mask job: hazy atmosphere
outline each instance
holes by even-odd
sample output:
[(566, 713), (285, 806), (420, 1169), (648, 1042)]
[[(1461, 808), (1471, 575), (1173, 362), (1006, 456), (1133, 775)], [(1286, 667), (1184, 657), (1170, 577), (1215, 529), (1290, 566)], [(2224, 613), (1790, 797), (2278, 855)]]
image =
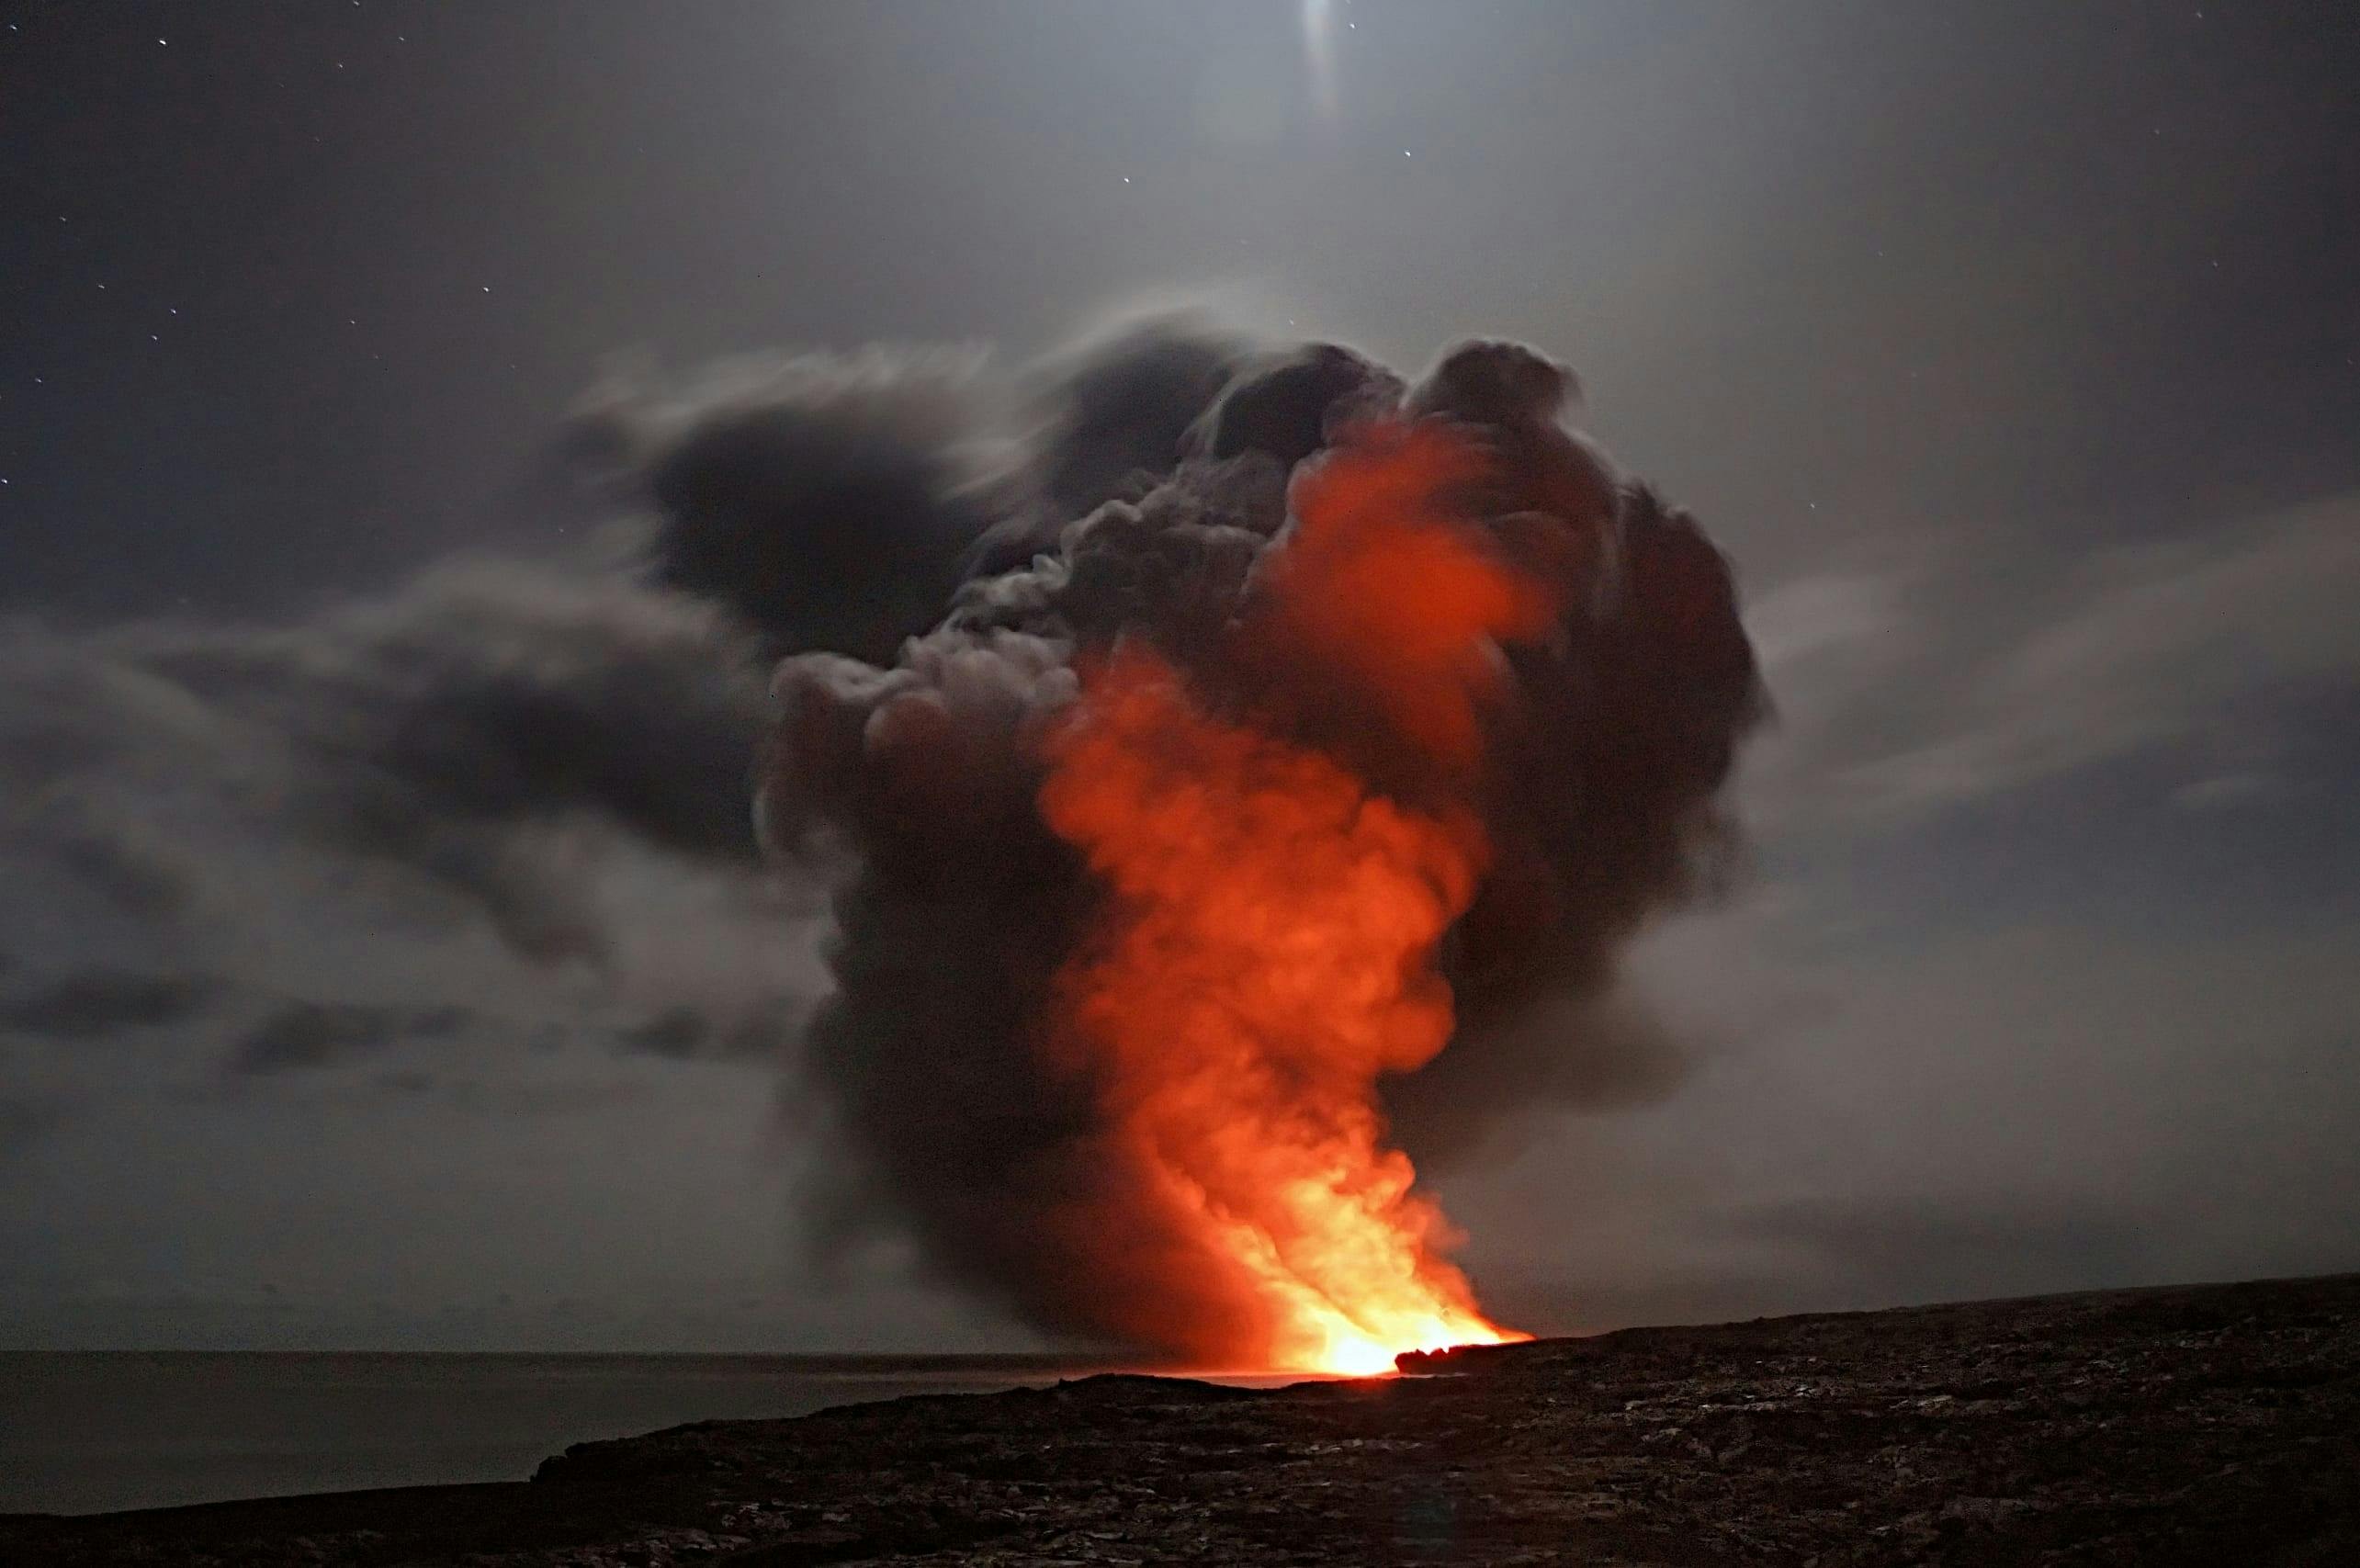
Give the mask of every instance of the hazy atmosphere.
[[(776, 658), (824, 649), (879, 664), (937, 619), (1012, 453), (1058, 498), (1114, 496), (1124, 475), (1059, 468), (1047, 414), (1117, 343), (1190, 354), (1336, 342), (1450, 406), (1437, 356), (1471, 335), (1525, 342), (1579, 374), (1575, 424), (1699, 522), (1727, 557), (1769, 705), (1728, 787), (1733, 834), (1708, 897), (1632, 897), (1664, 916), (1583, 978), (1575, 1026), (1609, 1044), (1471, 1090), (1488, 1109), (1462, 1125), (1406, 1093), (1394, 1107), (1493, 1317), (1534, 1333), (2091, 1287), (2360, 1269), (2360, 21), (2319, 6), (1037, 2), (96, 5), (0, 7), (0, 1348), (1037, 1349), (1053, 1328), (845, 1186), (853, 1091), (828, 1100), (833, 914), (819, 874), (762, 859), (752, 823)], [(728, 542), (739, 517), (800, 505), (817, 519), (805, 553)], [(1694, 699), (1716, 744), (1751, 722), (1739, 682)], [(998, 528), (1011, 567), (1056, 539)], [(943, 1039), (999, 1025), (936, 1010)]]

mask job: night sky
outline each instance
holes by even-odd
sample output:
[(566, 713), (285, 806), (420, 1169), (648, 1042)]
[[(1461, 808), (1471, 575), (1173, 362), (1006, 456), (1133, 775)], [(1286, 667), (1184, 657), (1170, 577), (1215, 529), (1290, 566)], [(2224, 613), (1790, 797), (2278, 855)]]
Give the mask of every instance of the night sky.
[[(808, 901), (637, 841), (577, 868), (610, 932), (604, 964), (545, 963), (449, 897), (454, 836), (403, 866), (282, 833), (243, 724), (293, 698), (216, 700), (219, 682), (340, 681), (357, 708), (405, 689), (385, 632), (423, 660), (484, 572), (576, 582), (629, 524), (565, 458), (568, 412), (620, 360), (682, 376), (725, 355), (891, 342), (979, 344), (1013, 367), (1120, 310), (1197, 299), (1274, 336), (1333, 336), (1408, 368), (1470, 332), (1529, 339), (1581, 371), (1589, 430), (1702, 518), (1734, 559), (1779, 715), (1736, 790), (1755, 843), (1733, 897), (1648, 936), (1632, 971), (1691, 1057), (1677, 1090), (1642, 1106), (1535, 1119), (1440, 1181), (1489, 1306), (1534, 1328), (2360, 1267), (2360, 17), (2333, 4), (1533, 5), (754, 2), (0, 4), (0, 1346), (1020, 1347), (1024, 1332), (927, 1284), (888, 1247), (819, 1279), (796, 1247), (799, 1141), (773, 1105), (776, 1066), (701, 1021), (793, 1016), (819, 982)], [(1304, 11), (1325, 12), (1333, 99), (1312, 76)]]

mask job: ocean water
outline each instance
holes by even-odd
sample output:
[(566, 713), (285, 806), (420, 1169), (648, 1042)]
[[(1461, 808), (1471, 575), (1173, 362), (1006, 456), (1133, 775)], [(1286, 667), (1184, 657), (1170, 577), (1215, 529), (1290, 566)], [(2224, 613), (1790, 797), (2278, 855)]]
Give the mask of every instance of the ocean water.
[(526, 1478), (543, 1458), (578, 1441), (627, 1436), (701, 1419), (795, 1416), (841, 1404), (927, 1393), (974, 1392), (1044, 1384), (1111, 1367), (1041, 1357), (247, 1353), (0, 1353), (0, 1512), (92, 1512), (318, 1491)]

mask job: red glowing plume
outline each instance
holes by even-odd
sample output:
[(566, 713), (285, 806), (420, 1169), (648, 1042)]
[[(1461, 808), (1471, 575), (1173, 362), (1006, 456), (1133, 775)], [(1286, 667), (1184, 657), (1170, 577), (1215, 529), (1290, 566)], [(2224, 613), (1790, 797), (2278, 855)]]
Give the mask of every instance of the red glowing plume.
[[(1256, 1341), (1228, 1348), (1237, 1364), (1361, 1373), (1385, 1370), (1400, 1351), (1519, 1337), (1482, 1315), (1466, 1278), (1441, 1256), (1455, 1238), (1404, 1154), (1388, 1146), (1375, 1093), (1380, 1075), (1415, 1070), (1444, 1048), (1453, 1032), (1452, 995), (1433, 964), (1438, 942), (1472, 899), (1489, 851), (1479, 820), (1459, 800), (1483, 764), (1483, 715), (1503, 676), (1497, 643), (1537, 636), (1553, 622), (1553, 592), (1499, 556), (1483, 525), (1455, 513), (1448, 498), (1482, 475), (1483, 457), (1461, 437), (1431, 425), (1373, 431), (1303, 470), (1293, 487), (1294, 530), (1271, 551), (1231, 640), (1246, 668), (1314, 669), (1363, 730), (1359, 746), (1312, 746), (1276, 675), (1260, 700), (1212, 702), (1157, 654), (1126, 644), (1084, 672), (1079, 700), (1052, 732), (1040, 805), (1051, 829), (1080, 849), (1112, 894), (1104, 921), (1059, 975), (1055, 1037), (1069, 1066), (1096, 1085), (1108, 1143), (1145, 1191), (1246, 1302)], [(1389, 759), (1385, 787), (1361, 774), (1343, 754), (1362, 750)]]

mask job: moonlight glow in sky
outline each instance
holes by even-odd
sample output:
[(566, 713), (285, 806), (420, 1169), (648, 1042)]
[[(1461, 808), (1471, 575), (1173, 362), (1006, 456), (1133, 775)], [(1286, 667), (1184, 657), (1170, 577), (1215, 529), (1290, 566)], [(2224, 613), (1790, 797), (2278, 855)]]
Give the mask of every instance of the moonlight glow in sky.
[(1338, 113), (1339, 102), (1337, 76), (1334, 0), (1302, 0), (1303, 25), (1310, 100), (1321, 120), (1332, 123)]

